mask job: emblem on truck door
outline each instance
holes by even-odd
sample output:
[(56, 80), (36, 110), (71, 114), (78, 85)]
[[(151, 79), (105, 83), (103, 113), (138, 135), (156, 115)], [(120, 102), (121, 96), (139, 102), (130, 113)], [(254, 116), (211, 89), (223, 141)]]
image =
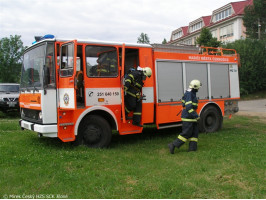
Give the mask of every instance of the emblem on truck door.
[(69, 95), (66, 93), (65, 93), (63, 98), (64, 102), (64, 103), (67, 107), (69, 103)]

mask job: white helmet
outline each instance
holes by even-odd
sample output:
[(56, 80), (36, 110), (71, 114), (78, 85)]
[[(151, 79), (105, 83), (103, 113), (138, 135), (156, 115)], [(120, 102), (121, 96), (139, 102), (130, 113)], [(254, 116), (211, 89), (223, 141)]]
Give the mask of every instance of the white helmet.
[(152, 72), (151, 68), (147, 67), (146, 66), (143, 70), (144, 75), (148, 77), (151, 77), (152, 73)]
[(198, 80), (192, 80), (190, 83), (189, 88), (193, 89), (197, 89), (198, 90), (202, 85), (200, 81)]

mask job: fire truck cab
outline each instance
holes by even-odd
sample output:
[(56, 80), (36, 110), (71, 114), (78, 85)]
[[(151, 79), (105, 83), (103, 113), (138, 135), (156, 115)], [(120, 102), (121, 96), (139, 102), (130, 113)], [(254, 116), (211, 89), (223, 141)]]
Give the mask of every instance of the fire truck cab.
[(221, 128), (224, 115), (229, 115), (238, 111), (237, 101), (240, 97), (238, 74), (237, 55), (234, 50), (226, 50), (234, 53), (223, 55), (224, 49), (211, 49), (205, 48), (204, 53), (199, 53), (199, 49), (195, 47), (164, 45), (131, 44), (85, 40), (69, 40), (57, 38), (49, 35), (42, 38), (26, 50), (24, 54), (21, 77), (20, 94), (19, 98), (21, 115), (20, 125), (22, 129), (32, 130), (45, 137), (58, 137), (64, 142), (74, 141), (75, 144), (84, 144), (90, 147), (105, 147), (109, 145), (112, 137), (112, 130), (117, 130), (121, 135), (141, 133), (143, 128), (132, 125), (132, 120), (125, 119), (123, 81), (126, 73), (130, 68), (145, 67), (150, 67), (153, 71), (151, 78), (145, 79), (142, 95), (146, 96), (142, 101), (142, 115), (141, 124), (156, 124), (157, 129), (180, 126), (182, 107), (181, 99), (191, 80), (196, 79), (200, 80), (204, 86), (198, 91), (199, 105), (197, 111), (201, 118), (199, 123), (200, 130), (204, 132), (215, 132)]

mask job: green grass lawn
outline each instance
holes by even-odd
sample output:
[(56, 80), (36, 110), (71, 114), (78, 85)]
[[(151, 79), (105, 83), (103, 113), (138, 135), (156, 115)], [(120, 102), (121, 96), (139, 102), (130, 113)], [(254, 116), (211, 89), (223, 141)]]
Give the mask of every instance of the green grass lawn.
[(201, 198), (239, 198), (243, 199), (252, 198), (266, 198), (265, 182), (266, 140), (266, 124), (257, 117), (248, 117), (234, 116), (231, 120), (225, 119), (223, 128), (220, 132), (209, 134), (200, 134), (198, 152), (187, 152), (188, 145), (181, 146), (174, 155), (170, 154), (167, 146), (177, 135), (182, 129), (171, 129), (157, 130), (152, 127), (148, 128), (141, 134), (124, 136), (114, 135), (109, 149), (91, 149), (84, 147), (75, 147), (68, 143), (63, 143), (57, 139), (45, 138), (38, 138), (34, 132), (26, 131), (21, 131), (18, 125), (18, 118), (4, 118), (0, 116), (0, 198), (16, 197), (37, 197), (50, 198), (91, 198), (95, 199), (110, 198), (165, 198)]

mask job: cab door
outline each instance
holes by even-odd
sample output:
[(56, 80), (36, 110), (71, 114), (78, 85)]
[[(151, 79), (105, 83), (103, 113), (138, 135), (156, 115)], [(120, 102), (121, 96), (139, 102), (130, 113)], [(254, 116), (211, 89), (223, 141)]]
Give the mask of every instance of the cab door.
[(136, 68), (139, 64), (139, 51), (138, 49), (130, 48), (126, 48), (124, 43), (121, 50), (121, 58), (122, 56), (121, 63), (121, 117), (122, 115), (121, 120), (119, 131), (120, 134), (123, 135), (138, 133), (141, 133), (143, 128), (143, 127), (136, 126), (132, 125), (132, 119), (126, 119), (125, 114), (125, 106), (124, 85), (123, 87), (124, 82), (124, 78), (126, 73), (129, 69), (133, 67)]
[(75, 84), (75, 80), (77, 56), (77, 41), (70, 41), (60, 45), (60, 61), (59, 82), (59, 108), (62, 109), (72, 110), (76, 109), (76, 97)]
[(74, 129), (75, 123), (74, 113), (77, 106), (76, 103), (76, 93), (75, 86), (76, 80), (75, 80), (77, 56), (77, 41), (70, 41), (60, 45), (60, 65), (58, 81), (58, 97), (59, 101), (58, 120), (58, 137), (64, 142), (74, 141), (75, 139)]

